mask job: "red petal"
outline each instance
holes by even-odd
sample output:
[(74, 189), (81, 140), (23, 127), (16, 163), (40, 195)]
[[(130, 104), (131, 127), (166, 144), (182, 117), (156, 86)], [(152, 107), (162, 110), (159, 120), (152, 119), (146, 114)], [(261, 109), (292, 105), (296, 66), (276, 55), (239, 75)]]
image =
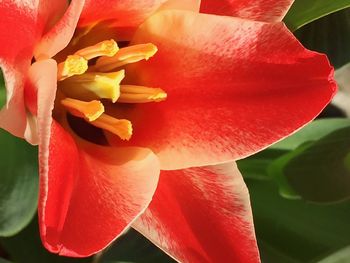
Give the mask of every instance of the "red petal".
[(165, 89), (168, 95), (167, 100), (159, 103), (151, 103), (130, 107), (126, 110), (125, 117), (122, 112), (118, 117), (128, 118), (133, 122), (134, 132), (131, 144), (152, 149), (161, 160), (161, 169), (174, 169), (215, 164), (245, 157), (258, 151), (287, 136), (313, 119), (325, 106), (334, 94), (336, 85), (333, 79), (333, 70), (325, 56), (306, 50), (282, 24), (269, 24), (227, 17), (200, 14), (178, 11), (165, 11), (151, 17), (137, 32), (133, 43), (154, 43), (158, 48), (158, 53), (147, 62), (134, 64), (127, 72), (130, 83)]
[(15, 135), (21, 137), (26, 137), (30, 143), (35, 143), (32, 137), (31, 126), (35, 123), (34, 118), (30, 113), (26, 113), (26, 106), (24, 100), (23, 94), (27, 92), (24, 87), (33, 55), (34, 48), (44, 32), (52, 27), (52, 23), (57, 20), (57, 15), (61, 15), (66, 7), (66, 1), (59, 1), (53, 3), (49, 0), (37, 1), (23, 1), (3, 0), (0, 4), (0, 11), (1, 15), (0, 22), (0, 40), (1, 44), (0, 55), (0, 66), (4, 73), (7, 92), (7, 104), (0, 112), (0, 127), (5, 129)]
[(47, 58), (55, 56), (56, 54), (67, 46), (73, 35), (77, 25), (79, 18), (81, 12), (84, 5), (85, 0), (72, 0), (70, 6), (62, 17), (54, 27), (42, 37), (40, 43), (36, 46), (35, 51), (35, 58), (40, 59)]
[(44, 245), (52, 252), (62, 255), (75, 257), (88, 256), (103, 249), (125, 230), (129, 225), (150, 203), (158, 181), (159, 165), (156, 156), (146, 149), (136, 148), (119, 148), (105, 147), (83, 143), (76, 144), (70, 135), (57, 123), (53, 122), (49, 147), (45, 148), (41, 144), (40, 155), (41, 172), (39, 210), (41, 234)]
[[(51, 59), (35, 62), (30, 68), (28, 74), (28, 80), (25, 86), (25, 99), (26, 105), (30, 112), (27, 111), (27, 125), (24, 136), (27, 141), (33, 144), (39, 144), (39, 137), (48, 139), (49, 137), (51, 122), (51, 113), (53, 109), (57, 86), (57, 62)], [(38, 121), (35, 121), (37, 117)]]
[(201, 0), (201, 13), (207, 13), (221, 15), (232, 16), (255, 20), (262, 21), (272, 22), (281, 21), (294, 1), (295, 0), (223, 0), (219, 1), (215, 0)]
[(32, 56), (34, 45), (38, 38), (39, 29), (36, 21), (36, 17), (39, 7), (30, 1), (26, 2), (5, 0), (0, 2), (0, 11), (1, 15), (0, 20), (0, 41), (1, 45), (0, 54), (0, 66), (3, 70), (7, 92), (7, 105), (0, 111), (0, 127), (8, 131), (17, 136), (23, 137), (26, 125), (26, 119), (25, 108), (23, 98), (23, 87)]
[(141, 217), (133, 223), (133, 227), (144, 235), (171, 256), (181, 262), (237, 262), (252, 263), (259, 262), (259, 255), (255, 239), (252, 216), (250, 208), (249, 194), (244, 182), (235, 164), (230, 163), (222, 165), (210, 167), (193, 168), (175, 171), (162, 171), (156, 193), (149, 207)]
[(109, 20), (118, 31), (120, 31), (119, 35), (121, 34), (120, 38), (125, 39), (129, 38), (138, 26), (147, 18), (160, 9), (177, 9), (199, 11), (200, 0), (142, 0), (144, 1), (136, 0), (86, 0), (86, 3), (80, 19), (79, 25), (83, 27), (99, 22)]

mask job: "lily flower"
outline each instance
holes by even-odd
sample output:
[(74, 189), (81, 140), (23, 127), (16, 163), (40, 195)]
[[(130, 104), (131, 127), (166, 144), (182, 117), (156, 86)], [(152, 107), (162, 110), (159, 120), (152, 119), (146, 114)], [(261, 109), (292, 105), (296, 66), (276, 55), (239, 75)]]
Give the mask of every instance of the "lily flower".
[(3, 0), (0, 4), (1, 19), (0, 24), (1, 39), (0, 62), (6, 81), (7, 103), (0, 113), (0, 126), (13, 134), (39, 146), (40, 177), (39, 220), (42, 242), (49, 251), (67, 256), (84, 257), (101, 251), (131, 226), (175, 259), (182, 262), (259, 262), (248, 191), (234, 161), (249, 156), (294, 132), (315, 118), (331, 99), (336, 89), (332, 69), (325, 55), (307, 50), (298, 42), (281, 21), (293, 0), (202, 0), (85, 0), (72, 0), (68, 8), (65, 1), (34, 1)]

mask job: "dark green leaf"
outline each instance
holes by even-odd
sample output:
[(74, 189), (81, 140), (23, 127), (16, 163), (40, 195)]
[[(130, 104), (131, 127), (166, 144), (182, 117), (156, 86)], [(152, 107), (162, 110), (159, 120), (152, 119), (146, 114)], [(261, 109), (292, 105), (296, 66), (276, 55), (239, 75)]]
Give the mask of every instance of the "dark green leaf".
[(345, 8), (350, 7), (350, 0), (330, 0), (332, 1), (324, 0), (296, 0), (286, 16), (284, 20), (288, 27), (293, 31), (301, 27), (306, 24), (311, 22), (319, 18), (327, 15), (334, 12), (341, 10)]
[(38, 186), (37, 149), (29, 145), (23, 140), (13, 136), (1, 129), (0, 130), (0, 161), (0, 182), (0, 236), (9, 236), (15, 234), (25, 227), (29, 223), (36, 211), (37, 204)]
[(239, 169), (244, 177), (244, 178), (248, 178), (260, 180), (269, 180), (272, 178), (268, 177), (267, 170), (268, 167), (272, 161), (285, 154), (289, 152), (287, 150), (279, 149), (268, 149), (261, 152), (242, 160), (238, 160), (237, 163)]
[(0, 111), (1, 109), (6, 103), (6, 89), (3, 76), (2, 70), (0, 68)]
[(331, 62), (337, 69), (350, 61), (350, 8), (347, 9), (340, 11), (317, 20), (303, 27), (295, 32), (296, 36), (306, 48), (327, 54), (327, 55)]
[(332, 254), (326, 258), (318, 262), (319, 263), (349, 263), (350, 255), (350, 246), (348, 246), (343, 249), (338, 251), (333, 254)]
[(276, 187), (272, 181), (247, 180), (247, 184), (250, 192), (257, 236), (263, 262), (268, 263), (278, 262), (279, 263), (311, 263), (326, 257), (336, 251), (350, 245), (350, 227), (349, 223), (350, 213), (350, 202), (346, 202), (330, 205), (321, 205), (309, 203), (303, 200), (288, 200), (283, 198), (279, 195)]
[(12, 263), (10, 261), (0, 258), (0, 263)]
[[(350, 119), (326, 119), (324, 120), (318, 120), (308, 125), (293, 135), (274, 145), (264, 151), (242, 160), (238, 161), (238, 166), (245, 179), (249, 178), (263, 180), (273, 180), (278, 186), (281, 196), (290, 199), (297, 199), (301, 198), (301, 194), (297, 192), (290, 184), (285, 174), (284, 169), (291, 159), (300, 154), (305, 147), (306, 146), (339, 129), (346, 127), (350, 127)], [(296, 151), (295, 148), (299, 148)]]
[(303, 128), (299, 131), (283, 140), (271, 146), (270, 149), (293, 150), (299, 146), (307, 142), (314, 141), (318, 140), (336, 130), (347, 127), (350, 127), (350, 119), (340, 119), (334, 118), (336, 119), (325, 119), (317, 120), (309, 124)]
[(317, 202), (330, 202), (339, 201), (350, 197), (350, 135), (350, 126), (342, 129), (335, 131), (319, 140), (306, 146), (301, 146), (286, 156), (276, 160), (272, 166), (279, 168), (282, 173), (287, 177), (290, 184), (303, 198)]
[(101, 263), (111, 263), (124, 262), (147, 263), (151, 262), (154, 263), (171, 263), (176, 261), (173, 260), (163, 252), (135, 230), (130, 229), (125, 235), (121, 237), (109, 248), (105, 251), (102, 258)]

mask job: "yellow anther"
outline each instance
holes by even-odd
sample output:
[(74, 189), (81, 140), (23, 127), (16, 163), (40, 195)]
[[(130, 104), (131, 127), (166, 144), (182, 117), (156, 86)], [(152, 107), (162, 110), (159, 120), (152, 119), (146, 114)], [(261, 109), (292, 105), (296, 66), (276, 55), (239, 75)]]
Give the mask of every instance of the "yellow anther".
[(99, 99), (110, 99), (113, 103), (116, 102), (119, 97), (120, 93), (119, 86), (125, 75), (125, 70), (121, 70), (117, 72), (107, 73), (98, 73), (96, 72), (86, 73), (82, 75), (69, 78), (59, 83), (59, 88), (69, 97), (80, 99), (88, 100)]
[(162, 89), (158, 88), (151, 88), (142, 86), (128, 85), (121, 85), (120, 88), (120, 95), (118, 101), (118, 102), (125, 103), (138, 103), (157, 102), (164, 101), (167, 97), (167, 93), (165, 93)]
[(116, 135), (121, 139), (124, 140), (128, 140), (131, 138), (132, 134), (132, 125), (130, 121), (129, 120), (121, 119), (117, 119), (113, 117), (106, 114), (102, 114), (98, 119), (90, 123), (93, 125), (97, 127), (108, 131)]
[(74, 53), (77, 55), (83, 57), (87, 60), (89, 60), (100, 56), (104, 56), (111, 57), (115, 55), (118, 52), (119, 48), (117, 44), (114, 40), (107, 40), (100, 42), (95, 45), (82, 49)]
[(70, 57), (69, 55), (65, 61), (58, 64), (58, 70), (57, 77), (58, 81), (61, 81), (69, 77), (76, 75), (80, 75), (86, 72), (88, 68), (88, 61), (84, 58), (80, 56), (76, 55), (71, 55)]
[(158, 49), (154, 44), (149, 43), (147, 44), (142, 44), (129, 46), (121, 49), (112, 57), (101, 57), (97, 60), (95, 68), (100, 71), (107, 72), (119, 67), (123, 66), (127, 64), (138, 62), (142, 60), (147, 60), (151, 57), (156, 53)]
[(103, 104), (99, 101), (96, 100), (88, 102), (78, 100), (69, 98), (64, 98), (66, 99), (61, 100), (61, 104), (73, 115), (77, 117), (83, 118), (90, 122), (94, 121), (101, 116), (104, 112), (104, 108)]

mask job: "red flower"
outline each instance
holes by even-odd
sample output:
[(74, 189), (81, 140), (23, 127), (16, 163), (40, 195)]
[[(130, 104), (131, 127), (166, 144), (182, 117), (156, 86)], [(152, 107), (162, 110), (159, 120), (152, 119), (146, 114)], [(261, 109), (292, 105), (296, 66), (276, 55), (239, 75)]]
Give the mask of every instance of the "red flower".
[[(43, 245), (52, 252), (70, 256), (88, 256), (103, 249), (131, 225), (177, 260), (187, 262), (259, 262), (247, 189), (233, 161), (250, 155), (287, 136), (313, 119), (325, 106), (334, 94), (336, 86), (333, 80), (333, 70), (325, 56), (304, 49), (280, 21), (293, 0), (228, 0), (224, 1), (126, 0), (121, 1), (99, 0), (73, 0), (62, 19), (55, 19), (65, 11), (65, 2), (3, 0), (0, 5), (2, 19), (0, 25), (1, 39), (0, 62), (5, 75), (8, 103), (0, 113), (0, 125), (15, 135), (39, 144), (40, 179), (39, 219)], [(111, 39), (128, 44), (131, 48), (118, 49)], [(101, 136), (101, 129), (90, 133), (92, 125), (103, 129), (106, 136)], [(66, 118), (67, 111), (76, 117)], [(36, 60), (31, 64), (33, 53)], [(198, 13), (200, 3), (202, 14)]]

